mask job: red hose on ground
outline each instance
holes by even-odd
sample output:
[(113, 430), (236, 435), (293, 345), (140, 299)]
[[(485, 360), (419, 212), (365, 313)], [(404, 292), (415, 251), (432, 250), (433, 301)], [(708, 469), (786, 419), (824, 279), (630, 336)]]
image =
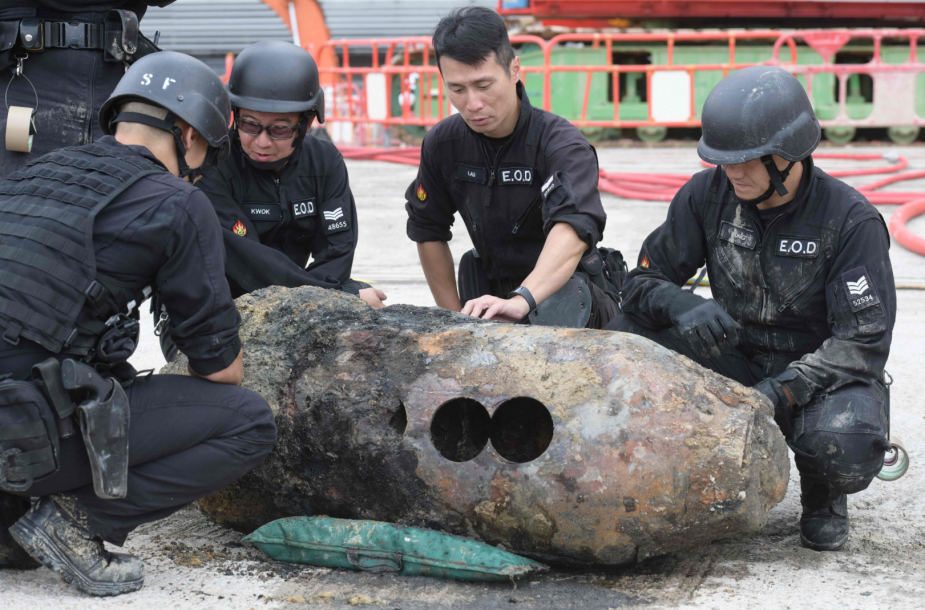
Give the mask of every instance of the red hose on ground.
[[(925, 200), (922, 192), (879, 192), (880, 188), (903, 181), (925, 178), (925, 171), (900, 172), (909, 166), (905, 157), (899, 156), (895, 158), (880, 154), (838, 153), (817, 153), (813, 158), (862, 161), (887, 161), (889, 165), (878, 167), (830, 171), (830, 175), (841, 178), (881, 174), (896, 174), (877, 181), (855, 187), (874, 205), (902, 205), (892, 216), (889, 225), (891, 233), (898, 243), (913, 252), (925, 256), (925, 238), (917, 236), (908, 229), (907, 224), (910, 219), (925, 214)], [(612, 172), (600, 169), (599, 188), (602, 192), (629, 199), (648, 201), (671, 201), (678, 189), (691, 178), (687, 174), (650, 174), (634, 172)], [(417, 147), (393, 148), (347, 147), (339, 147), (344, 158), (359, 160), (372, 160), (418, 166), (421, 150)]]
[[(892, 164), (885, 167), (862, 168), (849, 170), (839, 170), (828, 172), (831, 176), (839, 178), (868, 175), (874, 175), (884, 173), (891, 173), (903, 170), (908, 167), (908, 162), (905, 157), (898, 156)], [(892, 161), (884, 155), (872, 154), (834, 153), (820, 153), (813, 155), (814, 159), (831, 159), (864, 161), (871, 160), (883, 160)]]
[(896, 241), (905, 248), (921, 255), (925, 255), (925, 238), (914, 234), (909, 230), (907, 225), (910, 220), (914, 218), (925, 214), (925, 199), (917, 199), (909, 202), (899, 207), (893, 214), (890, 219), (889, 226), (890, 231)]
[(906, 173), (888, 177), (873, 183), (866, 184), (858, 187), (858, 190), (862, 191), (870, 191), (875, 190), (887, 185), (906, 180), (925, 178), (925, 171), (912, 171)]

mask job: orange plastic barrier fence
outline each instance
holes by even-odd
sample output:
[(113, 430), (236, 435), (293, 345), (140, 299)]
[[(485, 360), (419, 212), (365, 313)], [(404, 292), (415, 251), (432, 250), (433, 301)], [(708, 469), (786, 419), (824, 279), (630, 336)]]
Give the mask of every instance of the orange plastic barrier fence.
[[(523, 78), (533, 104), (558, 113), (582, 128), (698, 127), (700, 107), (713, 86), (733, 69), (759, 64), (780, 65), (801, 78), (813, 100), (823, 126), (902, 127), (911, 130), (925, 125), (925, 29), (910, 29), (854, 29), (794, 31), (762, 30), (748, 31), (608, 33), (567, 33), (545, 40), (536, 36), (512, 36), (523, 68)], [(430, 126), (452, 113), (434, 59), (429, 37), (332, 40), (325, 46), (339, 57), (339, 66), (321, 70), (329, 83), (327, 117), (356, 125)]]

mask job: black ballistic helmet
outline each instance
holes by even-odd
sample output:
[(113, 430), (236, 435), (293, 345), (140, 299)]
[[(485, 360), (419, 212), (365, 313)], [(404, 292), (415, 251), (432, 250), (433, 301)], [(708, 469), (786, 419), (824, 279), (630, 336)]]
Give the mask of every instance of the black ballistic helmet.
[(250, 45), (240, 52), (234, 62), (228, 85), (232, 105), (236, 108), (243, 108), (260, 112), (285, 113), (294, 112), (314, 114), (320, 123), (324, 123), (324, 94), (320, 84), (318, 68), (310, 53), (291, 43), (280, 41), (262, 41)]
[(718, 165), (740, 163), (776, 154), (792, 163), (809, 157), (820, 141), (821, 129), (804, 88), (796, 78), (781, 68), (768, 66), (755, 66), (734, 72), (717, 84), (706, 99), (702, 111), (702, 136), (698, 144), (698, 154), (703, 160)]
[[(162, 51), (145, 56), (130, 66), (100, 110), (100, 122), (103, 132), (110, 135), (115, 131), (118, 109), (125, 102), (136, 100), (147, 102), (164, 108), (193, 127), (213, 148), (222, 149), (228, 144), (228, 125), (231, 111), (228, 95), (218, 75), (200, 60), (182, 53), (170, 51)], [(159, 127), (170, 132), (170, 124)], [(124, 120), (135, 120), (130, 117)]]

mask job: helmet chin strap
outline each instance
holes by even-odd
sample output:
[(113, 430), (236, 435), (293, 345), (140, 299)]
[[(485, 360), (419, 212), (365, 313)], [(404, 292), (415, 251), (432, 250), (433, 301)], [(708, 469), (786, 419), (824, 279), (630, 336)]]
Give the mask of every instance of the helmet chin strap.
[(785, 169), (779, 170), (774, 161), (772, 155), (766, 155), (760, 158), (767, 171), (770, 178), (772, 188), (781, 196), (787, 195), (788, 191), (784, 184), (790, 173), (795, 163), (794, 161), (790, 161)]
[(311, 111), (302, 113), (299, 120), (298, 131), (296, 141), (299, 147), (308, 130), (314, 122), (315, 114)]
[(202, 168), (190, 168), (185, 160), (186, 148), (182, 141), (182, 132), (175, 122), (178, 118), (174, 113), (168, 111), (163, 119), (153, 116), (137, 112), (128, 112), (124, 111), (119, 113), (113, 118), (112, 123), (124, 122), (141, 123), (172, 134), (177, 158), (179, 178), (188, 178), (191, 183), (202, 174)]
[(187, 178), (191, 182), (195, 181), (201, 174), (201, 168), (190, 168), (185, 160), (186, 149), (182, 141), (182, 132), (179, 127), (174, 125), (171, 130), (173, 136), (178, 166), (178, 174), (180, 178)]
[(305, 112), (300, 117), (298, 125), (298, 129), (293, 144), (293, 152), (292, 157), (298, 156), (300, 154), (301, 148), (308, 130), (313, 122), (314, 118), (313, 114), (309, 112)]
[(796, 162), (790, 161), (785, 169), (781, 170), (774, 164), (773, 155), (763, 155), (761, 160), (766, 169), (770, 179), (770, 184), (767, 190), (763, 194), (751, 199), (739, 199), (744, 203), (753, 205), (757, 205), (767, 200), (776, 192), (778, 195), (783, 196), (789, 192), (784, 184)]

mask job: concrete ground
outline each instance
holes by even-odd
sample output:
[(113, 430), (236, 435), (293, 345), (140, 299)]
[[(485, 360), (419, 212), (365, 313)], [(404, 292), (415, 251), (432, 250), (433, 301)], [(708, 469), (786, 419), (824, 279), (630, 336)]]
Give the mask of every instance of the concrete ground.
[[(925, 259), (894, 245), (891, 254), (899, 290), (899, 311), (888, 369), (894, 377), (892, 408), (894, 435), (904, 439), (913, 461), (909, 474), (894, 483), (875, 481), (868, 490), (849, 498), (852, 537), (842, 552), (818, 553), (800, 547), (797, 523), (800, 510), (795, 468), (787, 497), (771, 511), (766, 527), (751, 537), (719, 542), (683, 555), (661, 558), (630, 568), (593, 572), (558, 571), (513, 583), (486, 585), (329, 570), (270, 562), (254, 549), (241, 546), (239, 534), (214, 525), (193, 508), (142, 528), (130, 537), (127, 549), (147, 560), (146, 587), (138, 593), (100, 601), (78, 594), (46, 569), (27, 572), (0, 571), (0, 605), (3, 609), (80, 608), (345, 608), (581, 608), (585, 610), (632, 607), (741, 609), (762, 607), (785, 609), (921, 608), (925, 585), (925, 412), (922, 408), (925, 380), (917, 366), (925, 361)], [(375, 283), (389, 294), (388, 304), (433, 305), (418, 265), (415, 247), (404, 235), (403, 193), (416, 168), (378, 162), (350, 161), (348, 165), (359, 209), (361, 239), (353, 276)], [(629, 262), (635, 261), (643, 237), (663, 220), (667, 204), (603, 197), (609, 217), (603, 244), (621, 249)], [(619, 146), (599, 149), (601, 168), (611, 171), (693, 173), (700, 168), (692, 143), (657, 147)], [(897, 152), (908, 157), (911, 169), (925, 170), (925, 145), (900, 148), (881, 146), (824, 149), (820, 152)], [(149, 324), (141, 347), (133, 360), (138, 368), (160, 366), (162, 361)], [(451, 247), (457, 259), (470, 246), (460, 223)], [(818, 165), (830, 170), (860, 166), (857, 162), (822, 160)], [(894, 190), (925, 192), (925, 180), (897, 185)], [(909, 225), (917, 234), (925, 236), (925, 218)], [(854, 185), (874, 181), (876, 176), (851, 180)], [(896, 207), (880, 208), (887, 218)]]

